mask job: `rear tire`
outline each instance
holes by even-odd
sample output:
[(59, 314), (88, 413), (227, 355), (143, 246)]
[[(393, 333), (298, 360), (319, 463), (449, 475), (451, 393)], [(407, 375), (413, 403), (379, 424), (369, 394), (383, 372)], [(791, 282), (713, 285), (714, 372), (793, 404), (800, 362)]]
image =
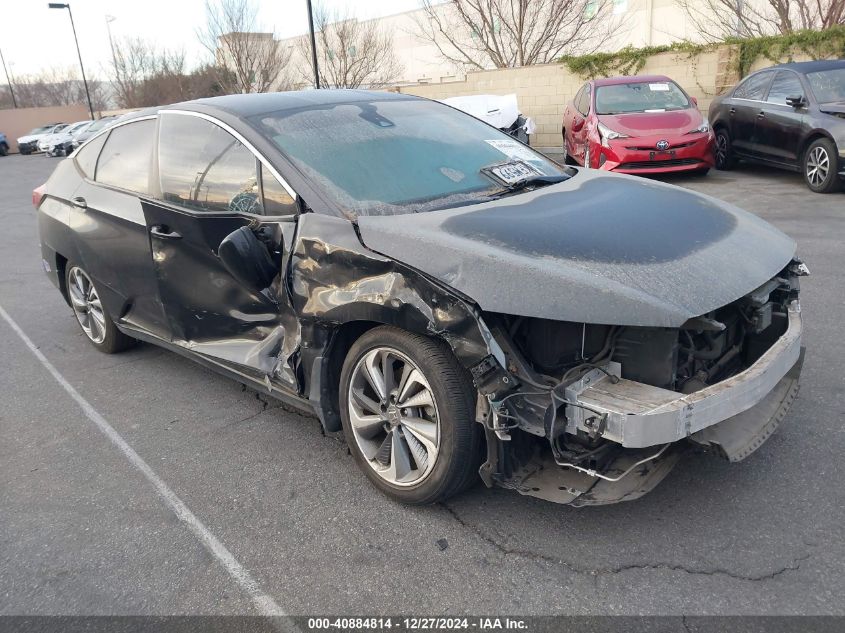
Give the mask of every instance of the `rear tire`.
[(719, 128), (716, 132), (715, 147), (715, 165), (716, 169), (724, 171), (734, 169), (736, 160), (732, 153), (730, 136), (727, 130), (723, 128)]
[(118, 330), (107, 310), (100, 300), (100, 295), (89, 275), (80, 266), (67, 262), (65, 278), (68, 300), (82, 330), (89, 342), (99, 351), (109, 354), (121, 352), (133, 346), (137, 341)]
[(409, 504), (429, 504), (445, 500), (476, 482), (481, 453), (482, 427), (474, 420), (475, 391), (468, 375), (445, 343), (389, 326), (379, 326), (365, 333), (352, 346), (344, 362), (340, 377), (339, 402), (344, 433), (351, 452), (359, 466), (374, 486), (392, 499)]
[(840, 189), (841, 183), (838, 174), (840, 169), (836, 145), (829, 138), (820, 138), (813, 142), (807, 149), (803, 157), (803, 174), (808, 187), (816, 193), (831, 193)]

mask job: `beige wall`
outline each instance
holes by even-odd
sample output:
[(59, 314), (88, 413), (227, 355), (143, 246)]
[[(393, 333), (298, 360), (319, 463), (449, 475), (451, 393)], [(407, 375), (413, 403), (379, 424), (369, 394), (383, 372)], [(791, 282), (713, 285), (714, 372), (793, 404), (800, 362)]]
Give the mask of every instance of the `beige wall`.
[[(693, 21), (676, 0), (617, 0), (609, 10), (613, 13), (607, 17), (616, 27), (615, 32), (602, 48), (605, 52), (615, 51), (628, 46), (639, 47), (668, 44), (680, 41), (701, 41), (701, 35), (697, 30)], [(434, 44), (419, 37), (418, 21), (425, 20), (425, 13), (420, 9), (374, 19), (381, 29), (393, 36), (394, 53), (403, 70), (395, 84), (399, 85), (429, 84), (464, 80), (467, 69), (444, 60)], [(299, 41), (307, 36), (302, 35), (282, 40), (282, 45), (291, 48), (294, 57), (292, 64), (297, 67), (308, 67), (310, 61), (299, 56)], [(447, 23), (460, 23), (456, 19), (448, 17), (451, 7), (448, 2), (435, 6)], [(702, 15), (708, 11), (710, 0), (692, 0), (693, 5)], [(766, 0), (744, 0), (747, 6), (759, 4)], [(291, 76), (298, 82), (301, 78)]]
[[(468, 73), (464, 81), (436, 84), (401, 87), (400, 92), (436, 99), (467, 95), (516, 93), (522, 114), (533, 118), (538, 130), (531, 140), (533, 146), (543, 148), (559, 148), (561, 144), (561, 122), (564, 109), (585, 80), (570, 72), (563, 64), (549, 64), (521, 68), (493, 70)], [(677, 82), (691, 95), (697, 98), (701, 111), (706, 112), (713, 97), (734, 84), (739, 77), (732, 71), (731, 56), (734, 52), (732, 47), (727, 46), (690, 59), (687, 54), (663, 53), (650, 58), (639, 74), (665, 74)]]
[(88, 119), (89, 115), (87, 107), (83, 105), (70, 105), (66, 106), (8, 109), (0, 110), (0, 131), (6, 134), (11, 152), (15, 153), (18, 151), (16, 139), (25, 135), (34, 128), (54, 122), (60, 122), (71, 123)]

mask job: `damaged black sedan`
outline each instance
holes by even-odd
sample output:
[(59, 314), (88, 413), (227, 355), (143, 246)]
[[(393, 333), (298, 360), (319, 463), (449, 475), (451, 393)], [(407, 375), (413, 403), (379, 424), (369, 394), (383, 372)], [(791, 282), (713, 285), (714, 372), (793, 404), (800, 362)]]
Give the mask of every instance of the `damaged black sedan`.
[(745, 458), (773, 433), (796, 395), (802, 359), (798, 277), (807, 274), (791, 239), (756, 217), (703, 195), (632, 177), (560, 166), (486, 124), (443, 104), (403, 95), (354, 91), (309, 92), (218, 97), (139, 112), (88, 140), (35, 192), (44, 268), (70, 305), (84, 334), (99, 351), (117, 352), (140, 340), (166, 347), (318, 417), (327, 432), (343, 431), (356, 461), (376, 487), (404, 503), (441, 501), (478, 480), (560, 503), (599, 504), (637, 498), (658, 484), (692, 442), (732, 462)]

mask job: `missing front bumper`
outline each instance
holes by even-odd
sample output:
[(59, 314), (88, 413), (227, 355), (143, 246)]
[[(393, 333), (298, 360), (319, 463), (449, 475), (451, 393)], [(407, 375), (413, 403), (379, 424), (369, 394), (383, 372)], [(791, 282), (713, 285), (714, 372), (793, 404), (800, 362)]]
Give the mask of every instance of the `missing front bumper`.
[(788, 306), (788, 327), (782, 336), (750, 367), (730, 378), (690, 394), (684, 394), (622, 379), (615, 383), (599, 372), (592, 372), (566, 390), (567, 399), (581, 406), (567, 406), (567, 432), (595, 432), (595, 418), (597, 413), (604, 416), (601, 437), (630, 448), (640, 448), (675, 442), (749, 411), (765, 401), (787, 375), (794, 372), (796, 386), (800, 369), (802, 323), (799, 302), (795, 301)]

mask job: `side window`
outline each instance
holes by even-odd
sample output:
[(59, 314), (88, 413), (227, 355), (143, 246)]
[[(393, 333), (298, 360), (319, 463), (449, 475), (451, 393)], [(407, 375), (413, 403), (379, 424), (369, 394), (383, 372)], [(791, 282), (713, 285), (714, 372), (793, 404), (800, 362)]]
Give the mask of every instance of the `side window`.
[(581, 101), (584, 90), (584, 86), (582, 86), (577, 92), (573, 99), (573, 105), (580, 113), (581, 105)]
[(162, 196), (164, 200), (196, 211), (263, 213), (258, 188), (257, 159), (247, 148), (225, 130), (211, 122), (195, 116), (164, 113), (161, 117), (159, 140), (159, 171)]
[(740, 84), (735, 90), (733, 94), (733, 98), (762, 101), (766, 93), (767, 88), (773, 73), (769, 72), (763, 72), (750, 77)]
[(264, 208), (266, 214), (271, 216), (296, 214), (297, 208), (294, 198), (288, 192), (264, 166), (260, 164)]
[(118, 187), (140, 193), (147, 192), (151, 158), (155, 129), (155, 119), (149, 119), (127, 124), (112, 129), (105, 142), (96, 165), (95, 180), (101, 183)]
[(103, 134), (98, 137), (87, 144), (76, 153), (75, 159), (78, 166), (87, 178), (92, 179), (94, 178), (97, 160), (108, 135), (109, 134)]
[(776, 75), (769, 90), (767, 102), (782, 105), (787, 105), (786, 101), (786, 97), (802, 96), (805, 94), (799, 78), (796, 74), (789, 71), (779, 71)]
[(580, 95), (580, 98), (576, 105), (579, 112), (585, 116), (589, 114), (590, 104), (590, 89), (589, 84), (585, 84), (582, 88)]

